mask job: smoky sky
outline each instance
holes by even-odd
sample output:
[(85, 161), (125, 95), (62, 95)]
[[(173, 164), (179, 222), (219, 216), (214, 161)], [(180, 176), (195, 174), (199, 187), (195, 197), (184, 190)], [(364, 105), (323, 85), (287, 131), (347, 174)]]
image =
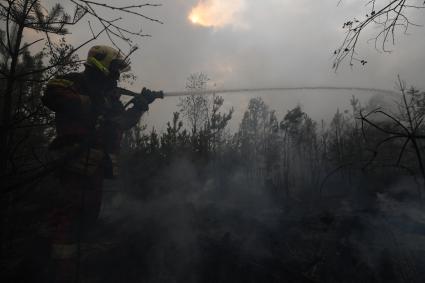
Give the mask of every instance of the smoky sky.
[[(211, 79), (211, 85), (221, 88), (285, 86), (304, 86), (321, 85), (369, 87), (393, 89), (398, 74), (410, 84), (423, 89), (425, 85), (423, 74), (425, 73), (424, 55), (425, 45), (425, 28), (411, 27), (408, 34), (397, 33), (395, 45), (389, 44), (390, 53), (385, 53), (375, 50), (373, 42), (368, 42), (379, 30), (374, 27), (369, 28), (361, 37), (358, 50), (360, 56), (368, 59), (367, 66), (355, 65), (352, 69), (346, 64), (335, 73), (332, 69), (332, 53), (340, 44), (344, 36), (343, 23), (356, 17), (363, 18), (370, 10), (365, 5), (368, 1), (356, 0), (345, 0), (338, 6), (338, 0), (261, 0), (201, 0), (156, 0), (149, 3), (163, 4), (161, 7), (148, 7), (143, 11), (146, 15), (161, 20), (163, 24), (156, 23), (126, 15), (122, 21), (122, 25), (136, 29), (142, 28), (144, 32), (153, 36), (149, 38), (134, 39), (140, 48), (132, 57), (132, 69), (137, 79), (130, 89), (138, 90), (145, 86), (149, 88), (170, 91), (184, 89), (186, 78), (193, 72), (205, 72)], [(214, 20), (214, 16), (224, 18), (225, 23), (218, 26), (203, 26), (192, 23), (189, 18), (190, 12), (200, 3), (215, 5), (209, 20)], [(70, 43), (77, 44), (91, 36), (86, 20), (71, 30)], [(417, 24), (425, 24), (422, 10), (413, 10), (407, 13)], [(164, 102), (162, 107), (153, 105), (153, 110), (163, 113), (172, 112), (171, 103), (166, 107)], [(103, 36), (94, 43), (98, 44), (110, 44), (107, 38)], [(80, 56), (84, 58), (89, 46), (80, 51)], [(110, 11), (101, 11), (107, 16), (114, 16)], [(301, 103), (305, 105), (309, 104), (308, 100)], [(220, 8), (225, 15), (220, 16)]]
[[(311, 85), (347, 85), (392, 88), (398, 74), (418, 87), (424, 88), (423, 75), (425, 69), (423, 52), (425, 45), (425, 29), (412, 27), (407, 36), (400, 32), (395, 46), (390, 45), (391, 53), (379, 53), (374, 48), (373, 42), (366, 43), (377, 32), (377, 28), (370, 28), (363, 36), (358, 50), (360, 55), (366, 57), (369, 62), (366, 67), (356, 66), (351, 69), (347, 64), (336, 73), (332, 69), (332, 53), (344, 37), (342, 24), (353, 17), (362, 18), (370, 9), (363, 6), (367, 1), (347, 0), (338, 5), (338, 0), (261, 0), (238, 0), (234, 1), (214, 0), (203, 1), (193, 0), (156, 0), (149, 2), (163, 4), (159, 7), (144, 8), (144, 13), (165, 23), (161, 24), (126, 15), (122, 21), (122, 25), (136, 29), (142, 27), (144, 32), (150, 34), (151, 38), (134, 39), (141, 49), (132, 56), (132, 68), (138, 79), (134, 86), (138, 90), (142, 85), (167, 90), (176, 90), (184, 88), (186, 78), (192, 72), (205, 72), (219, 87), (254, 87), (274, 85), (282, 86)], [(233, 12), (227, 24), (217, 27), (205, 27), (193, 24), (188, 18), (191, 11), (200, 2), (241, 3), (239, 10), (232, 4)], [(72, 29), (71, 42), (76, 44), (90, 36), (86, 21), (82, 21), (79, 25)], [(413, 20), (419, 24), (425, 24), (423, 12), (412, 10), (409, 14)], [(95, 44), (109, 44), (107, 37), (101, 37)], [(84, 57), (88, 46), (79, 53)], [(222, 9), (229, 9), (224, 4)]]

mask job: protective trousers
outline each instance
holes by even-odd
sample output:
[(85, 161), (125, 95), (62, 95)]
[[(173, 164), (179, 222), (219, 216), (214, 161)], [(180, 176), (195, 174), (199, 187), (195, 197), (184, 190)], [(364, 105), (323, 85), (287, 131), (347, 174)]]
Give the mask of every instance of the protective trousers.
[(100, 166), (94, 173), (89, 176), (65, 170), (59, 174), (60, 185), (56, 199), (57, 199), (50, 217), (50, 223), (52, 228), (51, 239), (51, 276), (52, 282), (74, 283), (77, 282), (81, 270), (80, 266), (81, 254), (81, 241), (88, 229), (92, 227), (98, 217), (100, 211), (102, 195), (103, 175), (103, 171)]

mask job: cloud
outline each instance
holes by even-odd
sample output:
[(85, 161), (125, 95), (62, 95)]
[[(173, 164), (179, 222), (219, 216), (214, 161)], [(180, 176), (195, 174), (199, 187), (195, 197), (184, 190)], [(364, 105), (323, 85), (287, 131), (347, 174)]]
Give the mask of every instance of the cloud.
[(207, 27), (211, 27), (220, 28), (226, 26), (236, 26), (240, 25), (240, 19), (238, 19), (240, 13), (243, 9), (245, 5), (245, 0), (235, 0), (231, 1), (225, 0), (202, 0), (194, 7), (193, 7), (188, 17), (191, 22), (195, 24)]

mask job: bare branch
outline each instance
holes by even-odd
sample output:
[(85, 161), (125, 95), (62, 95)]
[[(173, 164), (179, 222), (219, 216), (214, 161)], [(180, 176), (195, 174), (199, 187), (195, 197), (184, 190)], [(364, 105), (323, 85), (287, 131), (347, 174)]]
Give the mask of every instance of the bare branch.
[[(412, 22), (407, 15), (409, 9), (425, 9), (425, 1), (421, 4), (412, 4), (412, 2), (419, 2), (414, 0), (391, 0), (377, 10), (377, 5), (382, 0), (369, 0), (366, 5), (370, 7), (369, 13), (366, 14), (364, 19), (360, 20), (355, 18), (344, 23), (342, 28), (346, 30), (346, 34), (341, 44), (334, 52), (334, 58), (333, 67), (336, 71), (347, 58), (349, 61), (349, 65), (352, 66), (354, 62), (360, 62), (363, 66), (367, 63), (366, 59), (357, 57), (356, 49), (361, 35), (364, 33), (366, 28), (372, 25), (375, 25), (379, 27), (379, 31), (373, 39), (376, 51), (391, 52), (387, 47), (389, 40), (393, 45), (395, 44), (396, 32), (397, 28), (401, 27), (405, 34), (409, 30), (410, 26), (421, 26)], [(338, 5), (343, 1), (339, 0)]]

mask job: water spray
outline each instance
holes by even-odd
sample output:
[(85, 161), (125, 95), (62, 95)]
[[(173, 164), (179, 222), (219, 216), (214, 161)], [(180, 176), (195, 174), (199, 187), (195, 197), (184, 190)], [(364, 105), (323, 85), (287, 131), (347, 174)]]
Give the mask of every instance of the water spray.
[[(206, 90), (184, 91), (167, 91), (163, 92), (164, 97), (179, 97), (193, 95), (201, 95), (224, 94), (244, 93), (255, 92), (261, 92), (284, 91), (313, 90), (339, 90), (350, 91), (350, 90), (366, 92), (381, 93), (387, 95), (392, 95), (397, 94), (397, 92), (389, 90), (373, 88), (351, 87), (320, 86), (302, 86), (300, 87), (277, 87), (255, 88), (247, 88), (225, 89), (212, 89)], [(117, 88), (121, 95), (133, 97), (138, 94), (129, 90), (122, 88)]]

